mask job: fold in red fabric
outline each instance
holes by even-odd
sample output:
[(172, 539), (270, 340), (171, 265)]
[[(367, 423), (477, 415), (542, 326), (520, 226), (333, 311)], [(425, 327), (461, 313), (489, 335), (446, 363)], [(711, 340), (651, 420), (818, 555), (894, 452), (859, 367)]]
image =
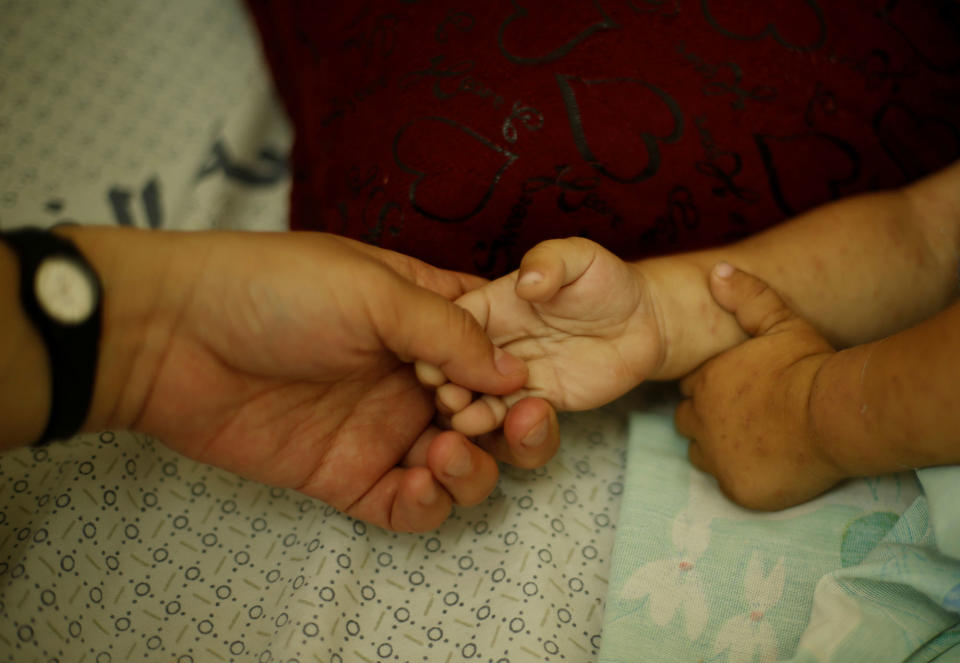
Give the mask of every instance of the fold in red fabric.
[(279, 90), (295, 127), (290, 227), (338, 233), (413, 255), (439, 266), (494, 276), (515, 268), (524, 252), (539, 240), (574, 235), (588, 236), (629, 259), (730, 242), (833, 199), (903, 184), (960, 157), (960, 4), (945, 0), (771, 0), (763, 2), (728, 0), (461, 0), (372, 0), (357, 3), (286, 0), (248, 0)]

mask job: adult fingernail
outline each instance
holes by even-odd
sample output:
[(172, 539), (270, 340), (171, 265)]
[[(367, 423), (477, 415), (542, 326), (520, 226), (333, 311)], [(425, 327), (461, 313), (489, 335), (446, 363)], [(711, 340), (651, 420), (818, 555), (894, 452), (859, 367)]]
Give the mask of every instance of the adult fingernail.
[(734, 267), (729, 263), (725, 261), (720, 261), (714, 268), (714, 273), (718, 278), (726, 279), (730, 277), (734, 272)]
[(547, 437), (548, 429), (549, 429), (548, 422), (544, 420), (539, 424), (522, 439), (522, 445), (529, 448), (533, 448), (538, 447), (544, 443)]
[(427, 490), (419, 497), (418, 502), (423, 506), (433, 506), (439, 500), (440, 494), (436, 484), (431, 481)]
[(448, 460), (445, 467), (445, 471), (449, 476), (457, 478), (467, 476), (472, 470), (472, 463), (471, 456), (468, 450), (462, 447), (458, 447)]
[(499, 372), (505, 376), (512, 376), (524, 370), (525, 366), (524, 362), (520, 359), (504, 351), (500, 348), (496, 346), (494, 354), (495, 364)]

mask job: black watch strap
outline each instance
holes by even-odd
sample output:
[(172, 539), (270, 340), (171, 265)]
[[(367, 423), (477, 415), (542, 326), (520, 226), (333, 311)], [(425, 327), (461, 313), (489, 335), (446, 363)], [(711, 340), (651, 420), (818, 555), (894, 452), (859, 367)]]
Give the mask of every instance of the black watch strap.
[[(43, 446), (54, 440), (66, 439), (77, 433), (86, 419), (93, 396), (101, 331), (102, 289), (96, 274), (85, 258), (71, 241), (57, 234), (33, 228), (0, 232), (0, 239), (10, 247), (18, 257), (20, 266), (20, 297), (22, 308), (41, 336), (48, 350), (52, 389), (50, 413), (45, 430), (33, 446)], [(92, 313), (83, 320), (69, 324), (57, 320), (46, 313), (38, 300), (35, 284), (38, 269), (50, 257), (68, 258), (87, 272), (95, 289), (95, 304)]]

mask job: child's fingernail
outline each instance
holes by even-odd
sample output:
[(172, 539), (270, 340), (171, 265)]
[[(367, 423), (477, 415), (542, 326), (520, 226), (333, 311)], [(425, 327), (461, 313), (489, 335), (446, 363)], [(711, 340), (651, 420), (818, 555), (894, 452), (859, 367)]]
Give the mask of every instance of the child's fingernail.
[(720, 261), (714, 268), (714, 273), (718, 278), (726, 279), (730, 277), (734, 272), (734, 267), (729, 263), (725, 261)]
[(423, 361), (417, 361), (415, 364), (415, 372), (420, 382), (425, 385), (435, 387), (441, 386), (446, 382), (446, 378), (441, 369), (433, 365)]
[(522, 286), (535, 285), (543, 281), (544, 276), (540, 273), (535, 271), (530, 271), (525, 274), (520, 278), (518, 282), (518, 286)]
[(453, 383), (447, 383), (438, 388), (436, 393), (437, 399), (437, 404), (441, 405), (451, 413), (458, 412), (468, 406), (472, 400), (472, 393), (464, 388)]
[(468, 450), (462, 447), (458, 447), (457, 451), (454, 452), (448, 460), (445, 466), (445, 471), (449, 476), (456, 477), (463, 477), (468, 475), (472, 470), (472, 462), (470, 454)]
[(503, 376), (512, 376), (524, 370), (525, 364), (522, 360), (504, 351), (499, 347), (495, 347), (494, 358), (497, 369)]
[(543, 444), (547, 438), (548, 428), (548, 423), (545, 419), (533, 429), (522, 441), (523, 446), (530, 448), (534, 448)]

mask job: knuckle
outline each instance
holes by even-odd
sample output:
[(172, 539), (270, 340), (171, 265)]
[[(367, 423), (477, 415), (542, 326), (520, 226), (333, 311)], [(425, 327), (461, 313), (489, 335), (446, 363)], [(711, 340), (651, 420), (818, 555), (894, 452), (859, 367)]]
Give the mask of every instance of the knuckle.
[(759, 325), (762, 330), (769, 330), (779, 326), (790, 320), (792, 316), (791, 312), (781, 305), (774, 308), (770, 308), (766, 310), (760, 319)]
[[(458, 306), (447, 306), (446, 311), (449, 324), (448, 328), (456, 339), (465, 339), (485, 337), (476, 319), (468, 312), (464, 309)], [(482, 346), (485, 352), (486, 346)]]
[(772, 290), (766, 282), (760, 280), (755, 277), (751, 277), (751, 282), (748, 291), (750, 297), (755, 300), (764, 300)]

